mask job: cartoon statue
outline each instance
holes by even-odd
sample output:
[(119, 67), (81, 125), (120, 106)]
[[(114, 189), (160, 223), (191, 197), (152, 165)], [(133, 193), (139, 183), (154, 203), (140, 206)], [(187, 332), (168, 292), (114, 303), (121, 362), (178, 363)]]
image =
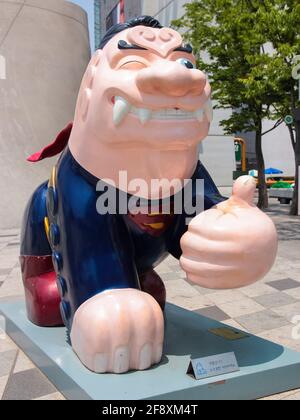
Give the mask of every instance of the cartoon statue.
[[(235, 184), (232, 197), (228, 200), (221, 196), (206, 170), (199, 161), (198, 144), (207, 136), (212, 116), (210, 96), (211, 90), (204, 73), (196, 69), (191, 47), (184, 44), (181, 35), (172, 29), (162, 28), (157, 20), (145, 16), (115, 26), (109, 30), (89, 64), (80, 89), (74, 122), (61, 132), (52, 144), (28, 160), (37, 161), (62, 152), (48, 182), (41, 185), (32, 196), (25, 213), (20, 257), (29, 319), (38, 326), (52, 326), (65, 324), (69, 332), (72, 347), (84, 365), (92, 371), (120, 373), (136, 369), (143, 370), (161, 361), (164, 336), (164, 323), (163, 312), (166, 296), (164, 285), (154, 269), (169, 253), (178, 258), (189, 280), (201, 286), (218, 289), (242, 287), (263, 278), (273, 265), (277, 249), (276, 231), (272, 221), (252, 204), (255, 182), (249, 177), (242, 177)], [(96, 204), (105, 191), (98, 187), (99, 181), (114, 188), (128, 201), (138, 195), (121, 182), (119, 174), (126, 171), (128, 181), (142, 179), (148, 187), (153, 179), (178, 180), (190, 179), (193, 200), (197, 194), (196, 180), (204, 180), (204, 212), (192, 215), (193, 219), (187, 227), (187, 213), (175, 214), (172, 207), (167, 215), (161, 209), (161, 202), (168, 197), (172, 201), (182, 186), (172, 192), (163, 186), (141, 194), (145, 210), (100, 214)], [(153, 201), (157, 203), (157, 212), (147, 211)]]

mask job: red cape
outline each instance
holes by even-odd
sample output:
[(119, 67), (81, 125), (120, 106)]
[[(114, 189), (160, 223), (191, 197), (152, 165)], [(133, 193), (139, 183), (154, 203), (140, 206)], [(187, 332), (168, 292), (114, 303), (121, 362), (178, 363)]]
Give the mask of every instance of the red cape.
[(63, 151), (67, 145), (68, 143), (73, 126), (73, 123), (69, 123), (58, 135), (54, 141), (49, 145), (44, 148), (40, 151), (35, 153), (26, 159), (30, 162), (34, 162), (34, 163), (42, 160), (46, 158), (49, 158), (57, 155)]

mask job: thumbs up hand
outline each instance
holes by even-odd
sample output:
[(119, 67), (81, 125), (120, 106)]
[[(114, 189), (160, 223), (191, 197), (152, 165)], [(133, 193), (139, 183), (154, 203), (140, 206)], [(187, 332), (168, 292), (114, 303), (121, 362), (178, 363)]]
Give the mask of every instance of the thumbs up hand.
[(180, 262), (182, 268), (186, 273), (189, 280), (203, 287), (214, 289), (225, 289), (243, 287), (259, 280), (265, 276), (273, 266), (277, 252), (278, 242), (276, 229), (271, 219), (253, 204), (256, 182), (251, 176), (242, 176), (234, 184), (232, 198), (196, 216), (190, 223), (187, 231), (181, 239), (181, 247), (183, 252)]

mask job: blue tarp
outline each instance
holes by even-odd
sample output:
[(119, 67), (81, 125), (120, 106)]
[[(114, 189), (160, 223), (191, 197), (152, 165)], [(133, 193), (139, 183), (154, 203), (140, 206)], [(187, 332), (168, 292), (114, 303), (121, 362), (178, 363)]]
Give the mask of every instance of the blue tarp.
[(275, 168), (269, 168), (265, 170), (265, 174), (283, 174), (283, 171), (280, 170)]

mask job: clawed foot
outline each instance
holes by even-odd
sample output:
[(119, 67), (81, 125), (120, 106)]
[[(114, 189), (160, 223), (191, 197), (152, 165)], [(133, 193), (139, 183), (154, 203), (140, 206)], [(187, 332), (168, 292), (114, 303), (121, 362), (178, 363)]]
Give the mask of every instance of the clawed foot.
[(130, 370), (143, 370), (160, 362), (162, 355), (164, 332), (164, 322), (162, 310), (153, 297), (139, 290), (131, 289), (119, 289), (106, 291), (86, 301), (77, 311), (74, 318), (71, 334), (71, 341), (74, 350), (84, 365), (89, 369), (97, 373), (111, 372), (116, 373), (124, 373)]

